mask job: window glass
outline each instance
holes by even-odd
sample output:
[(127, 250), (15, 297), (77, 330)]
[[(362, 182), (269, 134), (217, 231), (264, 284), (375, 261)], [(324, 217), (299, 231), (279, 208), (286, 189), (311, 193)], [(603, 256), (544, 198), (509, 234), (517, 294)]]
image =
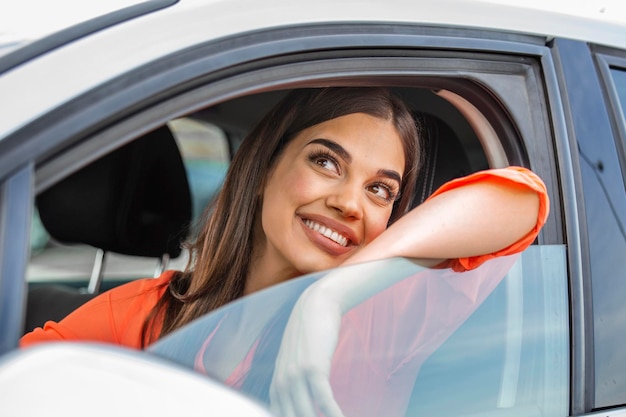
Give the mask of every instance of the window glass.
[[(175, 139), (182, 156), (191, 193), (193, 218), (196, 221), (201, 215), (204, 208), (212, 199), (222, 184), (230, 159), (228, 141), (224, 132), (213, 124), (188, 118), (180, 118), (169, 122), (168, 126)], [(45, 283), (61, 283), (81, 287), (85, 285), (91, 275), (96, 258), (97, 249), (91, 246), (76, 244), (67, 244), (52, 239), (41, 221), (35, 207), (31, 232), (31, 257), (28, 267), (27, 278), (29, 282), (38, 284)], [(104, 280), (103, 289), (120, 282), (143, 277), (153, 276), (158, 265), (158, 259), (107, 253), (104, 266)], [(187, 258), (184, 252), (178, 257), (170, 261), (169, 268), (184, 269)]]
[(193, 202), (193, 218), (197, 220), (206, 206), (213, 198), (222, 185), (230, 160), (228, 142), (225, 133), (218, 127), (208, 122), (186, 118), (171, 120), (168, 124), (176, 139), (185, 164)]
[[(565, 246), (530, 246), (522, 255), (495, 259), (472, 271), (461, 273), (445, 270), (424, 269), (405, 259), (390, 259), (327, 271), (334, 281), (354, 277), (382, 284), (372, 295), (343, 314), (330, 373), (330, 380), (334, 396), (345, 414), (362, 416), (477, 415), (509, 416), (514, 415), (561, 416), (569, 414), (569, 345)], [(216, 378), (266, 404), (276, 357), (290, 313), (300, 294), (327, 273), (323, 272), (293, 280), (241, 299), (203, 317), (154, 344), (149, 351)], [(300, 326), (314, 325), (317, 316), (314, 310), (299, 310)]]
[[(624, 196), (624, 184), (617, 160), (616, 149), (607, 141), (586, 141), (579, 149), (581, 157), (581, 170), (583, 182), (591, 265), (594, 327), (595, 389), (595, 406), (602, 407), (623, 404), (626, 400), (626, 357), (623, 353), (626, 342), (626, 323), (623, 318), (626, 317), (626, 288), (624, 284), (626, 265), (626, 232), (626, 200)], [(626, 110), (626, 72), (613, 69), (612, 74), (621, 102), (622, 110)]]

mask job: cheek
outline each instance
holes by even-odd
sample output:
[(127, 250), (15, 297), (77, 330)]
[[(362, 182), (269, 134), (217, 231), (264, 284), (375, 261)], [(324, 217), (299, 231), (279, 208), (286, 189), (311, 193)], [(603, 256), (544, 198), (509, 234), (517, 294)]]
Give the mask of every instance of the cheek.
[(366, 238), (366, 243), (370, 243), (374, 239), (384, 232), (387, 228), (387, 226), (391, 213), (386, 213), (381, 214), (377, 213), (371, 216), (366, 226), (367, 227)]
[(310, 170), (302, 169), (294, 169), (284, 176), (281, 189), (279, 191), (284, 196), (290, 196), (291, 199), (296, 202), (305, 202), (319, 195), (320, 191), (322, 188), (319, 180), (316, 181), (316, 178), (311, 174)]

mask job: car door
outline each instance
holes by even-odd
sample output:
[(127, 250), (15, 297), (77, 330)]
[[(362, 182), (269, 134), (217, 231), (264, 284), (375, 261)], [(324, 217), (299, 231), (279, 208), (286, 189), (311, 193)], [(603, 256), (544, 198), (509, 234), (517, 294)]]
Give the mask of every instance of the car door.
[[(190, 115), (209, 118), (222, 108), (236, 109), (242, 98), (268, 104), (268, 94), (299, 88), (382, 85), (394, 88), (408, 99), (416, 113), (441, 117), (461, 144), (471, 171), (514, 165), (527, 166), (543, 177), (552, 202), (550, 216), (536, 244), (562, 248), (567, 243), (567, 259), (556, 254), (554, 262), (569, 269), (569, 277), (558, 275), (554, 298), (563, 315), (569, 307), (558, 304), (569, 283), (581, 285), (584, 253), (579, 239), (580, 217), (577, 201), (576, 167), (572, 163), (571, 131), (567, 125), (565, 98), (567, 91), (559, 83), (560, 71), (546, 37), (485, 30), (384, 23), (315, 23), (267, 28), (197, 41), (173, 37), (181, 28), (183, 16), (191, 17), (195, 9), (185, 9), (173, 18), (172, 28), (162, 25), (168, 14), (150, 16), (85, 38), (48, 57), (30, 63), (23, 75), (14, 70), (2, 85), (15, 93), (29, 83), (28, 72), (36, 75), (48, 70), (55, 81), (68, 65), (76, 65), (77, 81), (70, 84), (71, 95), (63, 98), (55, 85), (46, 101), (50, 108), (35, 107), (42, 114), (28, 115), (22, 102), (12, 116), (14, 129), (7, 128), (0, 144), (3, 190), (0, 211), (4, 219), (0, 233), (4, 243), (0, 266), (10, 273), (2, 273), (2, 306), (6, 309), (0, 317), (5, 352), (16, 347), (25, 298), (24, 280), (28, 263), (30, 209), (37, 194), (91, 162), (155, 128)], [(134, 37), (144, 36), (152, 30), (161, 30), (160, 36), (173, 39), (141, 53), (144, 61), (123, 66)], [(559, 378), (560, 410), (579, 401), (578, 374), (574, 374), (571, 397), (567, 391), (567, 378)], [(560, 366), (568, 362), (570, 352), (561, 346), (554, 354)], [(80, 63), (88, 49), (94, 57), (92, 63)], [(94, 68), (106, 59), (116, 61), (108, 68)], [(123, 39), (130, 39), (120, 52), (112, 49)], [(559, 335), (567, 334), (566, 324), (558, 321)], [(573, 407), (574, 414), (588, 410), (586, 404)], [(580, 372), (586, 365), (576, 361), (572, 372)], [(587, 353), (571, 352), (574, 358), (586, 357)], [(230, 120), (218, 118), (212, 121), (225, 124)], [(515, 404), (515, 395), (507, 397)], [(581, 323), (576, 331), (585, 330)]]

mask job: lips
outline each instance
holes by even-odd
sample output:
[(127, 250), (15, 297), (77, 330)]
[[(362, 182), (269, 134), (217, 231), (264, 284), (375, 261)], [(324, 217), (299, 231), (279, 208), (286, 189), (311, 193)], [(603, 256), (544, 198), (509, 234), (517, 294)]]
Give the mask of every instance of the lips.
[(299, 213), (298, 217), (303, 230), (311, 242), (319, 248), (332, 256), (342, 256), (355, 249), (359, 244), (359, 239), (355, 232), (349, 227), (337, 221), (327, 217), (315, 214), (309, 214)]
[(319, 233), (327, 238), (344, 247), (347, 247), (350, 240), (349, 238), (334, 230), (319, 223), (309, 219), (304, 219), (303, 221), (306, 226), (314, 231)]

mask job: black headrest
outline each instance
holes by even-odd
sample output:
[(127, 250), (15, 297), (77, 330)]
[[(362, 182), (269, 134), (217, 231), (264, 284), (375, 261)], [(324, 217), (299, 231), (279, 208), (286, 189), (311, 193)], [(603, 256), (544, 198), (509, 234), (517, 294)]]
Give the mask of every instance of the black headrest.
[(443, 184), (453, 179), (467, 175), (472, 172), (467, 155), (460, 141), (454, 132), (444, 121), (430, 114), (422, 113), (416, 116), (419, 123), (423, 150), (425, 154), (423, 165), (417, 180), (416, 189), (413, 201), (413, 207), (419, 205)]
[(37, 197), (37, 205), (42, 222), (51, 236), (60, 241), (70, 243), (84, 243), (107, 251), (136, 256), (159, 257), (167, 253), (173, 258), (181, 253), (180, 243), (186, 237), (191, 217), (191, 197), (185, 169), (179, 150), (170, 130), (164, 126), (120, 148), (96, 161), (51, 187)]

